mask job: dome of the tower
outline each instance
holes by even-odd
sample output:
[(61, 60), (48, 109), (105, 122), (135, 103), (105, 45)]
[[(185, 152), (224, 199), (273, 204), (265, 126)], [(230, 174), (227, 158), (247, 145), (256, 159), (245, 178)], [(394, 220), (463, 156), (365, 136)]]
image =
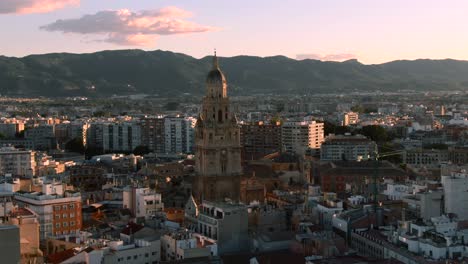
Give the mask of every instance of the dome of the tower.
[(220, 70), (218, 62), (218, 59), (215, 52), (215, 54), (213, 58), (213, 66), (212, 70), (208, 73), (206, 80), (207, 83), (222, 83), (226, 82), (226, 79), (222, 71)]
[(206, 81), (208, 83), (221, 83), (226, 82), (226, 79), (224, 75), (220, 69), (218, 68), (210, 71), (207, 76)]

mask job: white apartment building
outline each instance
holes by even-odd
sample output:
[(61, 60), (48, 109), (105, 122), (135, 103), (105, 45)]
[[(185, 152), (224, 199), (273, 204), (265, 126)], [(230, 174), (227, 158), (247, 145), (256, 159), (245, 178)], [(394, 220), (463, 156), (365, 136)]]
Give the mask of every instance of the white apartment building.
[(367, 160), (371, 158), (373, 154), (377, 151), (377, 144), (373, 141), (362, 135), (353, 135), (349, 134), (341, 135), (334, 135), (332, 134), (325, 138), (325, 142), (320, 147), (320, 152), (321, 160), (333, 161), (344, 160), (349, 160), (353, 161), (360, 160)]
[(450, 175), (442, 175), (441, 181), (444, 191), (445, 213), (453, 213), (457, 215), (459, 220), (468, 220), (468, 174), (465, 170), (461, 170), (457, 172), (451, 172)]
[(15, 176), (24, 176), (31, 177), (35, 175), (36, 164), (34, 151), (17, 149), (13, 147), (2, 147), (0, 150), (0, 173), (7, 174), (11, 174)]
[(285, 122), (282, 126), (282, 142), (284, 151), (299, 153), (297, 154), (304, 154), (308, 150), (312, 150), (313, 154), (318, 154), (321, 146), (324, 140), (324, 124), (314, 121), (304, 121), (302, 122)]
[(161, 194), (149, 188), (138, 188), (132, 187), (124, 190), (123, 195), (123, 207), (131, 210), (135, 217), (140, 217), (149, 218), (157, 213), (163, 211), (164, 207)]
[(195, 125), (196, 123), (196, 118), (190, 117), (181, 117), (178, 116), (174, 117), (165, 117), (164, 120), (165, 142), (165, 153), (192, 153), (193, 151)]
[(123, 151), (130, 152), (134, 150), (137, 146), (141, 145), (141, 130), (139, 125), (135, 122), (125, 122), (119, 123), (115, 122), (97, 122), (91, 124), (87, 134), (87, 139), (86, 143), (90, 146), (101, 150), (105, 152), (108, 151)]

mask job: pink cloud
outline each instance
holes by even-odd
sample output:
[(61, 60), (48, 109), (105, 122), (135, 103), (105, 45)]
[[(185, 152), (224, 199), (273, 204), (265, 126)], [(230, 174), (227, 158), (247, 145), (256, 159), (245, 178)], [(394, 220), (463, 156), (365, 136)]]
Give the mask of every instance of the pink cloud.
[(68, 6), (77, 6), (80, 4), (80, 0), (0, 0), (0, 14), (16, 13), (18, 14), (41, 13), (49, 12), (55, 10), (64, 8)]
[(300, 54), (296, 55), (296, 59), (298, 60), (311, 59), (325, 61), (344, 61), (352, 59), (355, 59), (357, 56), (354, 54), (344, 53), (340, 53), (342, 54), (330, 54), (326, 55), (314, 54)]
[(136, 46), (149, 46), (155, 43), (157, 35), (165, 35), (195, 33), (207, 32), (217, 30), (215, 27), (200, 25), (185, 19), (192, 16), (191, 12), (175, 7), (167, 7), (157, 10), (146, 10), (138, 12), (133, 12), (127, 9), (103, 11), (90, 15), (86, 15), (80, 18), (74, 19), (57, 20), (55, 22), (41, 27), (41, 29), (48, 31), (55, 31), (65, 33), (73, 33), (87, 35), (104, 35), (108, 36), (97, 40), (112, 43), (117, 45)]

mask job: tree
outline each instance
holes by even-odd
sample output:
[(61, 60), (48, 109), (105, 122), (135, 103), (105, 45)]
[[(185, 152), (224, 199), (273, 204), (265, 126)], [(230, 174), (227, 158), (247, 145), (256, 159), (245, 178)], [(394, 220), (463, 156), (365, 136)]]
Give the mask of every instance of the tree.
[(85, 152), (85, 148), (83, 143), (83, 139), (79, 137), (77, 137), (75, 138), (70, 140), (65, 144), (65, 148), (67, 151), (76, 152), (82, 154), (86, 153)]
[(362, 129), (361, 133), (365, 136), (366, 136), (372, 140), (378, 142), (383, 142), (389, 139), (386, 129), (384, 127), (377, 125), (370, 125), (368, 126), (364, 126)]
[(136, 155), (142, 156), (151, 152), (149, 148), (148, 147), (143, 145), (140, 145), (134, 148), (136, 149), (133, 150), (133, 154)]
[(324, 121), (324, 133), (326, 136), (330, 134), (337, 134), (337, 135), (341, 134), (350, 133), (352, 132), (350, 127), (344, 126), (338, 126), (328, 121)]
[(271, 118), (270, 123), (272, 124), (276, 124), (278, 122), (281, 124), (283, 124), (283, 120), (282, 119), (279, 115), (275, 115), (275, 116)]
[(362, 114), (363, 113), (365, 112), (365, 108), (361, 105), (356, 105), (351, 107), (351, 111)]

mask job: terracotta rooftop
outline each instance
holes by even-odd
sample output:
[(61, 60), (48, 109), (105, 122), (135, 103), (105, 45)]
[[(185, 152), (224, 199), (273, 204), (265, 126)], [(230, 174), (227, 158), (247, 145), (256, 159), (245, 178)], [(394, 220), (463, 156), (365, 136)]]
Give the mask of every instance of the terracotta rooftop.
[(14, 217), (27, 216), (34, 216), (34, 213), (29, 210), (30, 209), (22, 208), (18, 208), (11, 212), (10, 213), (10, 217)]

